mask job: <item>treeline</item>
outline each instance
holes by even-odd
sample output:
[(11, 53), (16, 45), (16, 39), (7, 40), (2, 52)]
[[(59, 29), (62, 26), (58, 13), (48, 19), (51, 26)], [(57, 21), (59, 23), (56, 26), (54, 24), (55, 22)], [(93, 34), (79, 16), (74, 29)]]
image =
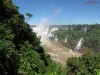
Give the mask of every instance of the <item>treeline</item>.
[[(99, 52), (100, 50), (100, 24), (84, 25), (86, 24), (82, 25), (79, 25), (65, 26), (60, 27), (59, 30), (55, 31), (54, 34), (57, 35), (59, 40), (57, 40), (63, 44), (63, 45), (72, 49), (74, 49), (81, 37), (85, 38), (84, 39), (83, 46), (82, 45), (82, 50), (88, 50), (86, 49), (92, 50), (96, 52)], [(67, 43), (64, 43), (64, 41), (67, 36)], [(69, 29), (66, 29), (67, 28)]]
[(31, 31), (33, 30), (28, 26), (30, 25), (26, 23), (25, 20), (24, 16), (18, 11), (19, 7), (15, 6), (12, 2), (12, 0), (0, 0), (0, 75), (65, 75), (62, 73), (64, 73), (60, 65), (58, 64), (56, 64), (50, 60), (50, 56), (46, 54), (45, 53), (43, 49), (40, 44), (41, 43), (39, 38), (35, 35), (37, 34)]

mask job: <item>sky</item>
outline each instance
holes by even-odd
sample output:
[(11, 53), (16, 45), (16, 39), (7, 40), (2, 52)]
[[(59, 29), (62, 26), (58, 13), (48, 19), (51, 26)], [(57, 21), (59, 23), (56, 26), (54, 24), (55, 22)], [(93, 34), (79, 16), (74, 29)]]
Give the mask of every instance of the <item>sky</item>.
[(26, 12), (33, 14), (34, 16), (27, 21), (30, 25), (38, 25), (41, 20), (45, 20), (49, 23), (47, 24), (54, 25), (59, 25), (74, 24), (90, 24), (99, 23), (100, 25), (100, 0), (13, 0), (13, 2), (15, 5), (19, 7), (19, 12), (25, 15), (25, 13), (28, 13)]

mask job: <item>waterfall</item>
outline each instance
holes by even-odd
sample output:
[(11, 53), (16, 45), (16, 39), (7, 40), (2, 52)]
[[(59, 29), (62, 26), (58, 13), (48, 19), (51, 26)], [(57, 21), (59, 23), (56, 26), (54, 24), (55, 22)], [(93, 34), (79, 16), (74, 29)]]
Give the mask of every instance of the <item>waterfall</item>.
[(48, 37), (52, 37), (52, 33), (50, 32), (49, 31)]
[(87, 29), (88, 28), (84, 27), (84, 31), (87, 31)]
[(84, 40), (83, 37), (79, 40), (79, 41), (74, 50), (76, 51), (80, 49), (81, 49), (82, 44)]
[(64, 43), (67, 43), (67, 35), (64, 41)]
[(65, 28), (65, 30), (68, 30), (68, 28)]
[(54, 33), (50, 31), (48, 35), (48, 37), (54, 37)]
[(51, 29), (52, 32), (58, 30), (58, 28), (56, 27), (52, 28)]
[(58, 28), (51, 28), (50, 30), (49, 28), (48, 35), (50, 37), (54, 37), (54, 31), (58, 30)]
[(52, 37), (54, 37), (54, 33), (52, 31)]
[(71, 27), (71, 30), (73, 30), (73, 27)]
[(57, 35), (56, 35), (54, 40), (57, 41), (58, 41), (58, 39)]

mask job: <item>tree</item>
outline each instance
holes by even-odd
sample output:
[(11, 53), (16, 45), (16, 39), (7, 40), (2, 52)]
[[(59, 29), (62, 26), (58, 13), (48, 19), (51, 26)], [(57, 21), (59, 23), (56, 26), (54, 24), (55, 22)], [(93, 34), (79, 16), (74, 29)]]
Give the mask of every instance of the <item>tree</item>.
[(34, 16), (30, 13), (25, 13), (25, 14), (27, 17), (26, 22), (32, 17)]

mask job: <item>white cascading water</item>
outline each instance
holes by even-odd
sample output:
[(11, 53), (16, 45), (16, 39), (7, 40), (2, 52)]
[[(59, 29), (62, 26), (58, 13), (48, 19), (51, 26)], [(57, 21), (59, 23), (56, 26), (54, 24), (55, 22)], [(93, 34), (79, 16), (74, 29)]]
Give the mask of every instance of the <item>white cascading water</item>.
[(55, 40), (57, 43), (58, 39), (58, 38), (56, 34), (54, 41)]
[(50, 37), (54, 37), (54, 31), (59, 30), (57, 29), (59, 28), (55, 27), (50, 29), (49, 30), (48, 36)]
[(52, 37), (52, 30), (50, 28), (48, 32), (48, 37)]
[(51, 27), (51, 32), (53, 32), (59, 29), (56, 27), (52, 28)]
[(84, 27), (84, 31), (87, 31), (87, 29), (88, 28)]
[(48, 37), (52, 37), (52, 35), (51, 31), (49, 31), (48, 36)]
[(73, 27), (71, 27), (71, 30), (73, 30)]
[(54, 37), (54, 33), (52, 31), (52, 37)]
[(64, 41), (64, 43), (67, 43), (67, 35)]
[(79, 41), (77, 45), (74, 50), (76, 51), (80, 49), (81, 49), (83, 41), (84, 41), (83, 36)]
[(65, 30), (68, 30), (68, 28), (65, 28)]

